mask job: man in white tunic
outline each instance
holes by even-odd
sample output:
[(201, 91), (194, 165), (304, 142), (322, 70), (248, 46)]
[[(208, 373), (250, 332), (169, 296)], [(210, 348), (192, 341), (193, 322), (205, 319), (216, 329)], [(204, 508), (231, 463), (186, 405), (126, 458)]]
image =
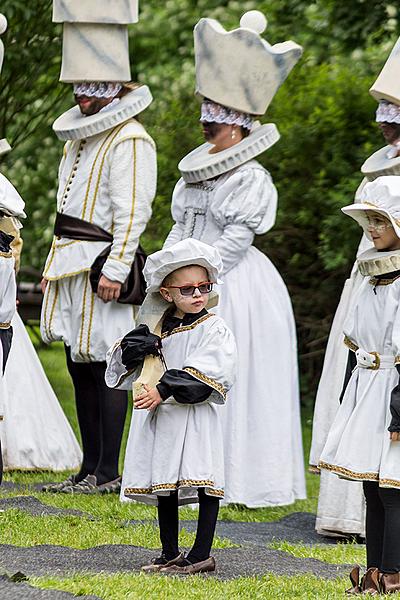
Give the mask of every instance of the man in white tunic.
[(152, 97), (148, 87), (129, 84), (130, 76), (127, 24), (137, 21), (137, 2), (133, 0), (119, 0), (110, 7), (108, 0), (97, 0), (95, 12), (85, 4), (70, 0), (54, 0), (53, 21), (64, 23), (64, 42), (61, 81), (73, 83), (77, 106), (58, 118), (53, 127), (58, 137), (66, 142), (60, 167), (55, 236), (43, 273), (44, 298), (41, 323), (42, 337), (46, 343), (61, 340), (65, 343), (68, 368), (74, 384), (77, 410), (83, 445), (83, 462), (79, 473), (58, 485), (51, 486), (49, 491), (84, 492), (114, 491), (119, 490), (118, 459), (127, 406), (126, 392), (109, 390), (104, 381), (106, 351), (116, 338), (128, 332), (134, 325), (134, 304), (140, 301), (134, 262), (137, 258), (139, 239), (150, 217), (156, 182), (156, 159), (154, 142), (134, 117), (151, 103)]
[[(330, 428), (337, 411), (346, 370), (347, 350), (343, 342), (343, 324), (352, 305), (363, 279), (355, 263), (350, 277), (345, 284), (330, 332), (322, 373), (317, 394), (314, 414), (312, 444), (310, 454), (311, 470), (315, 471)], [(357, 191), (355, 201), (359, 202), (360, 195), (366, 183), (384, 175), (400, 175), (400, 88), (397, 84), (400, 76), (400, 38), (392, 51), (382, 71), (369, 93), (379, 102), (376, 118), (388, 145), (380, 149), (367, 159), (361, 169), (364, 178)], [(364, 519), (364, 501), (361, 485), (350, 485), (345, 481), (339, 479), (327, 471), (322, 471), (316, 526), (317, 531), (323, 535), (350, 534), (365, 534)], [(358, 248), (357, 256), (373, 245), (364, 235)]]
[(226, 485), (225, 501), (255, 507), (289, 504), (306, 496), (301, 432), (296, 333), (290, 297), (281, 276), (268, 258), (252, 245), (255, 236), (269, 231), (274, 226), (278, 201), (277, 192), (269, 172), (255, 159), (279, 140), (279, 132), (274, 124), (261, 125), (254, 117), (265, 113), (274, 95), (302, 54), (302, 48), (291, 41), (272, 46), (259, 35), (266, 27), (266, 18), (256, 10), (242, 16), (241, 27), (227, 33), (217, 21), (202, 18), (195, 28), (195, 46), (197, 93), (202, 98), (201, 119), (204, 135), (207, 141), (180, 161), (179, 168), (182, 176), (175, 188), (172, 200), (172, 215), (175, 223), (165, 243), (165, 248), (180, 240), (191, 237), (213, 245), (221, 254), (226, 285), (222, 290), (219, 312), (235, 335), (238, 347), (238, 374), (223, 416)]

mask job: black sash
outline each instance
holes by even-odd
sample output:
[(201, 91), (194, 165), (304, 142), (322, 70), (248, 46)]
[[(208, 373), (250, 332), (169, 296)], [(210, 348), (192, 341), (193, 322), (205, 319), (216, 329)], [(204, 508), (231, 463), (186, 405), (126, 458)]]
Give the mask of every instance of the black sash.
[[(75, 217), (61, 213), (57, 213), (54, 230), (55, 236), (85, 241), (98, 241), (109, 242), (110, 246), (101, 252), (92, 265), (90, 273), (90, 281), (93, 292), (97, 293), (99, 280), (102, 274), (103, 267), (110, 253), (113, 240), (112, 234), (97, 225)], [(136, 251), (134, 260), (132, 264), (130, 273), (122, 286), (120, 296), (117, 302), (124, 304), (131, 304), (138, 305), (142, 304), (146, 294), (145, 290), (146, 286), (143, 274), (144, 265), (147, 257), (140, 244)]]

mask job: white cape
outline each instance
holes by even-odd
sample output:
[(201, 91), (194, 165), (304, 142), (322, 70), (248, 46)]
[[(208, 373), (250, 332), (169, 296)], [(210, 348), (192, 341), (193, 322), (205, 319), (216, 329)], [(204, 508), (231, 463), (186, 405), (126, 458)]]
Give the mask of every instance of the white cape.
[(81, 463), (82, 455), (79, 445), (68, 421), (52, 389), (20, 317), (17, 313), (12, 322), (14, 333), (13, 340), (4, 378), (4, 419), (2, 432), (3, 457), (5, 470), (19, 469), (28, 470), (47, 470), (58, 471), (78, 469)]

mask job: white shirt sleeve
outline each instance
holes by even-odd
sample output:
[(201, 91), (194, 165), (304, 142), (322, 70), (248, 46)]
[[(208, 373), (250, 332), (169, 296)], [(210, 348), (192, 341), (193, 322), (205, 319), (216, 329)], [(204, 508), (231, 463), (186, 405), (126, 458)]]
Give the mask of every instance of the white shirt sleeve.
[(109, 192), (114, 225), (113, 234), (114, 239), (109, 256), (101, 272), (109, 279), (123, 283), (129, 275), (130, 270), (140, 238), (151, 216), (152, 210), (151, 206), (156, 192), (156, 180), (157, 176), (156, 155), (153, 145), (147, 140), (133, 138), (119, 142), (110, 155), (109, 180)]

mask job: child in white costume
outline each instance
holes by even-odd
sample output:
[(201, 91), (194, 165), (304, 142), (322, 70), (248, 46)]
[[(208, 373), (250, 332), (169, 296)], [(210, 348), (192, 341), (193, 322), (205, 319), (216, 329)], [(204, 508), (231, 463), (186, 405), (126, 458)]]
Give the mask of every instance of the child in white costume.
[(366, 526), (367, 554), (367, 571), (360, 584), (358, 567), (350, 575), (353, 585), (352, 593), (365, 593), (393, 592), (400, 589), (400, 450), (400, 388), (399, 384), (400, 362), (400, 177), (383, 175), (365, 186), (360, 195), (359, 203), (345, 207), (342, 211), (358, 221), (369, 239), (373, 241), (375, 247), (358, 256), (358, 268), (364, 278), (344, 327), (345, 342), (350, 350), (342, 402), (329, 433), (319, 466), (349, 480), (362, 481), (367, 505)]
[[(210, 553), (220, 501), (224, 495), (224, 464), (222, 432), (218, 405), (225, 404), (226, 394), (233, 382), (236, 363), (236, 348), (233, 336), (222, 319), (206, 310), (213, 283), (217, 283), (222, 262), (217, 250), (199, 241), (187, 239), (148, 257), (144, 272), (148, 287), (148, 297), (138, 321), (141, 325), (116, 344), (109, 355), (106, 381), (109, 386), (127, 388), (134, 381), (135, 409), (132, 420), (126, 455), (121, 494), (123, 499), (130, 498), (157, 505), (163, 554), (151, 564), (143, 568), (148, 572), (166, 570), (185, 574), (215, 570), (215, 562)], [(187, 558), (183, 558), (178, 549), (178, 504), (200, 502), (200, 510), (196, 541)], [(153, 306), (158, 317), (143, 319), (144, 313), (151, 314)]]

